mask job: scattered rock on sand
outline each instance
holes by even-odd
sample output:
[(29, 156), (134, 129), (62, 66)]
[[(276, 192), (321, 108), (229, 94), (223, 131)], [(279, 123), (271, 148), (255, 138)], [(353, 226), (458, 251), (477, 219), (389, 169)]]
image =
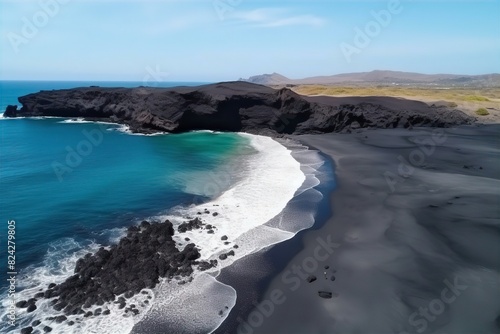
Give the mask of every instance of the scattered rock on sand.
[(311, 275), (307, 277), (306, 281), (309, 283), (311, 283), (317, 280), (317, 277), (313, 275)]
[(186, 231), (191, 231), (195, 229), (200, 229), (205, 225), (201, 219), (199, 218), (195, 218), (193, 219), (188, 221), (180, 224), (178, 227), (178, 232), (183, 233), (188, 232)]
[(203, 271), (207, 270), (213, 267), (216, 267), (218, 263), (217, 260), (210, 260), (210, 262), (205, 261), (201, 261), (198, 265), (198, 270)]
[(322, 291), (318, 291), (318, 295), (322, 298), (327, 299), (331, 299), (333, 295), (332, 292)]
[[(144, 221), (138, 226), (133, 226), (128, 229), (127, 235), (120, 240), (118, 244), (112, 246), (108, 249), (102, 247), (94, 254), (90, 253), (78, 260), (75, 266), (75, 274), (49, 290), (52, 297), (57, 297), (54, 309), (63, 311), (66, 316), (81, 313), (81, 307), (88, 307), (114, 301), (117, 295), (123, 294), (128, 299), (145, 288), (154, 288), (159, 281), (160, 277), (171, 279), (190, 276), (193, 271), (192, 267), (198, 264), (197, 260), (200, 256), (199, 250), (192, 243), (185, 246), (183, 250), (178, 249), (175, 242), (172, 238), (174, 231), (172, 223), (168, 221), (151, 223)], [(185, 223), (184, 229), (195, 228), (203, 224), (198, 217)], [(28, 313), (36, 309), (35, 298), (28, 300)], [(118, 298), (119, 309), (125, 308), (125, 299)], [(96, 315), (102, 312), (102, 307), (100, 312), (86, 312), (85, 317)]]
[(28, 302), (26, 300), (22, 300), (20, 301), (15, 304), (16, 306), (16, 307), (20, 308), (24, 308), (28, 307)]

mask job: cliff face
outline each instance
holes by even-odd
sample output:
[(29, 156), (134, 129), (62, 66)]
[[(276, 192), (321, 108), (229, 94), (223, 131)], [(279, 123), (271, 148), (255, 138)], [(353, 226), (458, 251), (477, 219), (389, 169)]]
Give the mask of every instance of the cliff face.
[(19, 98), (22, 107), (19, 111), (15, 106), (9, 106), (4, 113), (5, 117), (55, 116), (68, 117), (80, 117), (92, 120), (110, 121), (129, 125), (133, 132), (151, 133), (160, 131), (173, 133), (194, 130), (241, 131), (253, 133), (282, 134), (297, 134), (347, 131), (351, 129), (374, 127), (381, 128), (419, 126), (435, 126), (442, 127), (470, 123), (474, 120), (459, 111), (443, 110), (432, 108), (424, 103), (392, 98), (371, 97), (359, 98), (305, 98), (287, 89), (275, 90), (269, 87), (243, 82), (228, 82), (195, 87), (155, 88), (106, 88), (94, 87), (47, 91), (27, 95)]

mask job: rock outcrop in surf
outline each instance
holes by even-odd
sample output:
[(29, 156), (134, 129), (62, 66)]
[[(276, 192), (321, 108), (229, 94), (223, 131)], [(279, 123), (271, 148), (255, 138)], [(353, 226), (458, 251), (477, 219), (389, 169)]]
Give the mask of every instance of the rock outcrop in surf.
[[(179, 284), (184, 284), (192, 280), (192, 274), (195, 267), (202, 271), (217, 266), (217, 261), (199, 261), (200, 256), (199, 249), (192, 243), (187, 244), (182, 250), (178, 249), (176, 244), (172, 237), (175, 233), (172, 223), (168, 220), (163, 223), (143, 221), (140, 225), (129, 227), (126, 236), (122, 238), (119, 243), (108, 248), (101, 247), (95, 254), (89, 253), (77, 261), (73, 275), (60, 284), (51, 283), (47, 289), (36, 294), (33, 299), (17, 301), (16, 307), (26, 309), (28, 313), (36, 310), (38, 301), (42, 299), (51, 299), (51, 306), (61, 314), (52, 320), (61, 323), (67, 320), (66, 316), (81, 315), (85, 317), (110, 314), (108, 309), (90, 311), (94, 305), (100, 306), (112, 302), (119, 304), (120, 309), (126, 307), (126, 299), (131, 297), (146, 289), (152, 289), (164, 278), (175, 281)], [(131, 312), (135, 314), (139, 312), (134, 306), (129, 306)]]
[(148, 133), (162, 132), (177, 133), (194, 130), (208, 130), (256, 133), (269, 135), (344, 132), (360, 128), (385, 128), (422, 126), (445, 127), (472, 123), (474, 119), (457, 110), (445, 110), (433, 107), (421, 102), (389, 97), (303, 97), (286, 88), (278, 90), (265, 86), (244, 82), (227, 82), (194, 87), (154, 88), (147, 87), (129, 88), (110, 88), (92, 87), (45, 91), (18, 97), (22, 106), (20, 110), (15, 106), (8, 106), (3, 117), (19, 117), (52, 116), (84, 118), (88, 120), (108, 121), (129, 125), (131, 132)]

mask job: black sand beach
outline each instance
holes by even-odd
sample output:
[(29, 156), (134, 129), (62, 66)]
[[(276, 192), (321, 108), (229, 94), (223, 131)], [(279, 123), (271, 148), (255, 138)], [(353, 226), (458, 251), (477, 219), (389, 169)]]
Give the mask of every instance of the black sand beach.
[[(203, 129), (222, 131), (240, 131), (293, 139), (321, 152), (334, 164), (336, 188), (329, 199), (331, 186), (326, 181), (321, 193), (327, 197), (321, 202), (314, 225), (291, 239), (246, 257), (223, 270), (217, 279), (237, 290), (234, 309), (212, 310), (223, 322), (215, 333), (463, 333), (498, 333), (500, 329), (500, 178), (498, 166), (500, 161), (500, 125), (469, 126), (475, 120), (457, 110), (440, 111), (421, 102), (387, 97), (305, 98), (287, 90), (276, 91), (266, 87), (238, 82), (203, 86), (199, 88), (160, 90), (119, 90), (121, 95), (114, 98), (132, 111), (124, 114), (116, 105), (101, 97), (114, 96), (115, 89), (87, 88), (36, 93), (20, 98), (23, 108), (8, 107), (7, 117), (32, 116), (79, 116), (92, 120), (106, 120), (128, 125), (140, 132), (180, 132)], [(149, 97), (158, 102), (157, 111), (144, 111), (141, 104)], [(134, 333), (157, 332), (156, 328), (135, 326)], [(298, 207), (311, 202), (306, 195), (292, 201)], [(174, 323), (177, 333), (184, 325)], [(75, 98), (67, 98), (73, 92), (77, 93)]]
[(332, 217), (321, 228), (309, 230), (299, 236), (304, 246), (275, 277), (254, 309), (240, 316), (238, 332), (243, 333), (498, 333), (500, 329), (500, 224), (499, 125), (473, 126), (444, 129), (400, 129), (361, 131), (356, 133), (294, 136), (298, 140), (331, 156), (335, 163), (337, 188), (331, 198)]

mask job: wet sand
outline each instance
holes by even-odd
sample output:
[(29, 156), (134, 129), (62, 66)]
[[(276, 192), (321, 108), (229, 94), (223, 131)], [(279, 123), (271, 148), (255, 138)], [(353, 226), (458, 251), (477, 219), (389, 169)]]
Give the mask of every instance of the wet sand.
[(263, 290), (259, 305), (241, 315), (237, 332), (246, 333), (500, 333), (500, 124), (440, 129), (412, 129), (368, 130), (350, 134), (303, 135), (293, 137), (329, 156), (334, 160), (337, 186), (331, 197), (332, 217), (319, 228), (309, 230), (297, 236), (302, 244), (288, 262)]

